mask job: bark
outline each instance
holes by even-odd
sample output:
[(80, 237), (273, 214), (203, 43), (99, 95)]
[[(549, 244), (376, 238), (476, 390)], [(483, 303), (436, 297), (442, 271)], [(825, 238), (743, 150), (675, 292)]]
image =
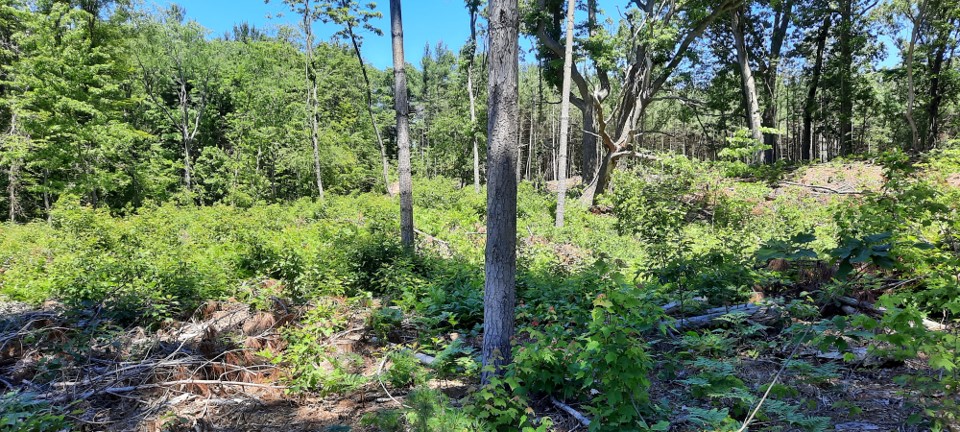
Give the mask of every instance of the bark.
[[(23, 164), (23, 158), (15, 155), (10, 162), (10, 166), (8, 169), (7, 190), (9, 203), (8, 204), (8, 221), (15, 222), (18, 215), (22, 215), (22, 209), (18, 194), (21, 186), (20, 175), (20, 171)], [(22, 139), (18, 126), (18, 117), (16, 111), (11, 107), (9, 130), (7, 140), (13, 143)], [(11, 149), (13, 153), (20, 153), (20, 149)]]
[[(581, 101), (576, 105), (581, 112), (583, 123), (583, 131), (581, 144), (582, 159), (581, 174), (583, 183), (588, 184), (593, 182), (599, 167), (599, 150), (592, 104), (587, 102), (587, 96), (581, 95)], [(603, 99), (610, 93), (610, 83), (607, 71), (600, 67), (595, 60), (594, 65), (600, 87), (596, 97)], [(596, 36), (598, 27), (596, 15), (597, 7), (597, 0), (587, 0), (587, 29), (591, 37)]]
[(395, 101), (399, 174), (401, 242), (405, 250), (411, 253), (414, 249), (415, 234), (413, 218), (412, 185), (409, 128), (409, 106), (407, 98), (407, 82), (404, 57), (401, 0), (390, 0), (394, 76), (395, 80)]
[(318, 195), (321, 199), (324, 197), (324, 190), (322, 182), (322, 175), (319, 152), (319, 120), (317, 117), (318, 106), (316, 74), (314, 70), (313, 57), (314, 53), (312, 25), (313, 22), (310, 4), (310, 0), (304, 0), (303, 25), (305, 36), (305, 75), (307, 87), (307, 106), (311, 131), (311, 140), (313, 156), (314, 170)]
[(469, 4), (470, 20), (470, 38), (468, 54), (467, 79), (471, 127), (471, 134), (473, 158), (473, 176), (475, 193), (481, 193), (480, 178), (479, 146), (476, 132), (477, 130), (477, 122), (475, 102), (475, 93), (473, 79), (473, 70), (477, 38), (476, 33), (477, 9)]
[(940, 109), (943, 99), (943, 95), (941, 83), (941, 78), (947, 45), (943, 44), (936, 48), (933, 61), (930, 67), (930, 79), (929, 100), (927, 108), (927, 130), (924, 147), (928, 149), (934, 148), (937, 144), (940, 133)]
[(914, 72), (914, 56), (916, 45), (919, 39), (920, 33), (923, 26), (926, 1), (921, 1), (918, 7), (919, 9), (917, 16), (911, 16), (910, 18), (913, 23), (910, 40), (908, 46), (905, 60), (906, 64), (907, 81), (908, 89), (907, 100), (904, 114), (911, 131), (911, 141), (909, 142), (907, 150), (912, 151), (919, 150), (920, 139), (917, 124), (914, 115), (914, 107), (916, 99), (916, 88)]
[(840, 126), (839, 151), (841, 156), (847, 156), (852, 152), (853, 92), (853, 58), (852, 47), (853, 30), (853, 0), (840, 0), (840, 19), (838, 43), (839, 51), (840, 78), (839, 105), (840, 110), (839, 115)]
[[(741, 78), (741, 88), (747, 110), (747, 119), (752, 138), (758, 143), (764, 140), (761, 130), (761, 121), (760, 111), (755, 82), (750, 64), (741, 22), (742, 10), (737, 10), (732, 13), (731, 27), (734, 38), (738, 64)], [(757, 155), (757, 162), (764, 162), (764, 155), (762, 152)]]
[(827, 15), (824, 19), (819, 32), (817, 36), (815, 60), (813, 67), (810, 73), (810, 81), (804, 105), (803, 120), (803, 128), (801, 150), (801, 160), (808, 161), (812, 159), (813, 132), (812, 124), (813, 120), (813, 116), (817, 108), (817, 94), (822, 73), (826, 43), (830, 28), (832, 24), (831, 18)]
[[(792, 17), (793, 0), (786, 0), (776, 12), (771, 40), (769, 59), (764, 71), (763, 79), (767, 97), (767, 103), (763, 113), (762, 120), (763, 126), (770, 128), (777, 128), (777, 105), (780, 57)], [(775, 134), (765, 134), (765, 144), (772, 147), (770, 162), (774, 161), (783, 157), (780, 153), (779, 146), (779, 136)]]
[(947, 59), (947, 51), (951, 38), (956, 36), (951, 36), (951, 32), (957, 32), (956, 28), (960, 28), (960, 18), (954, 17), (947, 22), (946, 31), (941, 30), (940, 34), (936, 39), (936, 46), (930, 66), (929, 79), (930, 79), (929, 98), (927, 109), (927, 128), (925, 142), (925, 147), (929, 149), (936, 146), (940, 137), (940, 130), (941, 124), (940, 111), (944, 96), (943, 74), (944, 66), (949, 70), (953, 55), (952, 55), (955, 45), (951, 48), (950, 60)]
[(564, 69), (561, 96), (560, 129), (559, 133), (557, 170), (558, 196), (555, 225), (563, 228), (564, 221), (566, 190), (568, 134), (570, 118), (571, 69), (573, 59), (573, 44), (575, 0), (569, 0), (566, 21), (566, 42), (564, 60)]
[(361, 74), (364, 80), (366, 93), (366, 105), (368, 114), (377, 139), (381, 158), (384, 185), (388, 195), (393, 196), (390, 186), (389, 175), (389, 163), (385, 147), (380, 130), (373, 111), (372, 92), (372, 88), (365, 66), (360, 49), (359, 43), (353, 30), (353, 26), (347, 23), (347, 31), (361, 70)]
[(515, 306), (517, 204), (517, 186), (514, 174), (516, 136), (516, 123), (518, 114), (518, 44), (519, 18), (517, 0), (490, 0), (489, 61), (488, 154), (487, 239), (485, 254), (484, 331), (482, 346), (483, 366), (482, 381), (487, 384), (492, 376), (502, 374), (503, 367), (511, 361), (511, 340), (514, 334)]

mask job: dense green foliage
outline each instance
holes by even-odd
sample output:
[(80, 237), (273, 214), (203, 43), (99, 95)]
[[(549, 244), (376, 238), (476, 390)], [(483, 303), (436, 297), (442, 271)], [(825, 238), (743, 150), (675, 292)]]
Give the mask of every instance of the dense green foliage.
[[(159, 332), (202, 315), (213, 301), (230, 302), (251, 313), (284, 309), (273, 345), (237, 348), (281, 371), (274, 378), (291, 392), (333, 397), (382, 389), (397, 406), (367, 415), (361, 423), (387, 431), (553, 431), (556, 420), (543, 413), (563, 400), (591, 418), (590, 430), (738, 430), (746, 422), (765, 430), (829, 431), (842, 408), (853, 418), (860, 407), (846, 399), (833, 402), (829, 418), (821, 394), (867, 360), (914, 363), (894, 379), (912, 427), (946, 431), (960, 422), (960, 337), (960, 105), (960, 2), (944, 1), (633, 1), (617, 16), (590, 0), (580, 2), (589, 20), (577, 29), (572, 143), (557, 143), (558, 44), (565, 1), (522, 1), (523, 32), (535, 39), (536, 61), (520, 66), (516, 325), (512, 363), (481, 387), (478, 348), (483, 337), (486, 195), (461, 186), (473, 181), (473, 143), (485, 141), (487, 55), (470, 44), (462, 50), (429, 44), (409, 73), (417, 252), (404, 251), (397, 240), (398, 213), (388, 166), (396, 157), (389, 71), (365, 66), (360, 49), (365, 37), (379, 37), (377, 5), (350, 0), (281, 2), (306, 20), (336, 25), (332, 40), (315, 44), (303, 27), (267, 32), (244, 23), (216, 39), (177, 5), (154, 11), (125, 0), (0, 0), (0, 211), (0, 306), (11, 300), (60, 311), (77, 327), (48, 338), (51, 328), (12, 328), (4, 316), (0, 368), (22, 353), (10, 341), (36, 346), (35, 384), (18, 375), (0, 397), (0, 430), (64, 430), (76, 417), (57, 395), (20, 389), (77, 385), (51, 382), (69, 363), (92, 357), (94, 346), (126, 331)], [(561, 228), (554, 227), (556, 162), (560, 145), (583, 147), (571, 159), (571, 173), (605, 178), (590, 207), (572, 204)], [(455, 398), (431, 385), (444, 380), (461, 380), (468, 393)], [(346, 350), (327, 342), (355, 332), (364, 351)], [(692, 326), (698, 313), (739, 304)], [(750, 109), (751, 101), (764, 108), (759, 125)], [(466, 8), (483, 16), (482, 2), (469, 0)], [(759, 85), (743, 79), (753, 67)]]
[[(393, 423), (431, 431), (436, 422), (481, 423), (507, 430), (550, 427), (531, 415), (532, 398), (542, 394), (584, 403), (598, 430), (659, 429), (677, 420), (668, 403), (649, 396), (650, 381), (681, 383), (691, 398), (682, 421), (699, 428), (723, 430), (737, 426), (762, 394), (740, 377), (743, 363), (767, 347), (803, 340), (826, 349), (847, 347), (849, 340), (880, 340), (895, 358), (929, 357), (933, 376), (922, 373), (901, 378), (904, 386), (921, 391), (910, 401), (927, 410), (928, 418), (951, 420), (955, 401), (928, 397), (954, 385), (958, 354), (953, 333), (929, 331), (919, 324), (921, 317), (952, 322), (960, 311), (957, 301), (959, 189), (945, 185), (947, 176), (960, 170), (960, 150), (934, 152), (916, 169), (894, 153), (884, 158), (885, 188), (859, 198), (810, 195), (804, 188), (780, 188), (772, 202), (770, 186), (725, 177), (723, 166), (678, 159), (635, 168), (613, 198), (615, 216), (572, 210), (567, 228), (554, 229), (547, 197), (524, 185), (520, 199), (519, 343), (509, 372), (473, 397), (461, 412), (427, 389), (407, 398), (412, 410), (368, 419), (387, 431)], [(148, 206), (122, 218), (78, 203), (80, 197), (64, 197), (54, 207), (50, 221), (5, 226), (1, 246), (0, 294), (37, 303), (52, 297), (79, 309), (96, 303), (118, 323), (149, 325), (188, 315), (205, 299), (231, 297), (266, 306), (271, 295), (310, 306), (302, 320), (283, 331), (289, 347), (280, 353), (263, 353), (288, 368), (295, 390), (344, 394), (377, 379), (394, 389), (416, 388), (432, 376), (478, 377), (477, 350), (461, 341), (480, 336), (482, 311), (482, 241), (476, 232), (483, 218), (482, 199), (448, 179), (417, 179), (425, 186), (417, 201), (418, 227), (440, 239), (423, 239), (417, 257), (406, 256), (395, 240), (395, 202), (376, 193), (253, 207), (174, 205)], [(811, 323), (816, 333), (800, 322), (781, 334), (733, 315), (726, 326), (669, 336), (661, 303), (703, 297), (708, 305), (738, 304), (760, 288), (790, 316)], [(418, 347), (438, 358), (427, 370), (404, 350), (389, 353), (390, 367), (380, 376), (363, 376), (361, 358), (315, 342), (350, 328), (359, 320), (384, 341), (394, 341), (403, 326), (415, 326)], [(834, 297), (881, 289), (889, 277), (912, 281), (880, 297), (888, 312), (880, 318), (838, 316), (817, 321), (816, 307)], [(825, 418), (807, 415), (790, 382), (781, 383), (758, 417), (807, 430), (824, 430)], [(836, 372), (796, 360), (787, 372), (800, 382), (820, 385)], [(840, 270), (819, 288), (807, 284), (804, 267), (819, 261)], [(797, 264), (784, 270), (768, 270), (763, 264), (774, 258)], [(805, 296), (794, 298), (779, 290), (796, 285), (809, 287)], [(443, 337), (452, 331), (462, 335), (460, 341)], [(270, 290), (262, 280), (278, 280)], [(665, 211), (659, 203), (677, 204)], [(844, 338), (821, 336), (841, 332)]]

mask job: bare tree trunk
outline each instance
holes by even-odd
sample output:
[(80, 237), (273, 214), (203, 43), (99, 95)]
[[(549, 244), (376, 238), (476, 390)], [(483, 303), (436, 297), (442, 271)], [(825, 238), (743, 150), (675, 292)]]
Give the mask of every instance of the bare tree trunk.
[[(749, 58), (741, 25), (741, 20), (742, 10), (737, 9), (732, 14), (731, 27), (734, 37), (739, 69), (740, 70), (742, 89), (747, 110), (747, 118), (752, 138), (758, 143), (762, 143), (764, 139), (761, 129), (762, 120), (760, 114), (759, 102), (757, 97), (756, 86), (751, 67), (749, 63)], [(765, 154), (761, 152), (756, 156), (757, 162), (765, 162), (764, 158)]]
[(310, 93), (312, 94), (310, 107), (311, 137), (315, 177), (318, 195), (321, 199), (324, 198), (324, 190), (322, 182), (322, 174), (319, 150), (319, 122), (317, 110), (317, 83), (314, 81), (311, 85)]
[(919, 150), (920, 139), (917, 124), (914, 117), (914, 107), (916, 99), (916, 88), (914, 72), (914, 56), (916, 45), (918, 41), (923, 24), (925, 13), (925, 7), (926, 1), (921, 1), (918, 6), (919, 10), (916, 17), (910, 16), (913, 26), (905, 60), (906, 64), (907, 81), (908, 87), (907, 101), (904, 114), (911, 130), (911, 140), (908, 146), (908, 151), (914, 151)]
[(563, 78), (561, 94), (561, 103), (558, 160), (557, 168), (558, 192), (555, 226), (563, 227), (564, 221), (566, 190), (568, 133), (570, 118), (570, 96), (572, 75), (573, 49), (574, 15), (577, 0), (569, 0), (566, 23), (566, 40)]
[[(947, 21), (947, 26), (942, 27), (951, 30), (947, 31), (941, 30), (936, 40), (936, 47), (933, 54), (933, 58), (930, 62), (929, 81), (929, 101), (927, 107), (927, 127), (924, 148), (933, 149), (939, 142), (941, 122), (940, 110), (944, 98), (943, 71), (946, 63), (946, 70), (950, 70), (956, 44), (950, 48), (951, 53), (949, 61), (946, 54), (950, 40), (956, 38), (957, 34), (951, 35), (951, 32), (958, 33), (960, 18), (954, 17)], [(941, 8), (940, 15), (944, 12)], [(940, 8), (947, 7), (941, 5)]]
[(322, 182), (322, 175), (319, 151), (319, 120), (317, 117), (318, 106), (317, 91), (317, 78), (314, 69), (313, 58), (314, 54), (312, 24), (312, 13), (310, 5), (310, 0), (304, 0), (303, 22), (302, 23), (305, 35), (305, 75), (307, 87), (307, 106), (311, 131), (311, 140), (313, 156), (314, 171), (318, 196), (322, 199), (324, 196), (324, 190)]
[(487, 220), (487, 240), (485, 254), (484, 329), (482, 346), (483, 370), (482, 381), (487, 384), (492, 376), (502, 374), (504, 366), (511, 361), (511, 339), (514, 334), (515, 309), (517, 184), (514, 175), (516, 131), (518, 108), (518, 43), (519, 21), (517, 0), (490, 0), (489, 52), (490, 56), (488, 89), (489, 97), (487, 167), (488, 171)]
[(840, 0), (840, 21), (838, 43), (839, 48), (840, 80), (839, 102), (840, 108), (839, 116), (840, 128), (839, 155), (848, 156), (853, 150), (852, 146), (853, 142), (852, 136), (853, 130), (852, 126), (853, 118), (853, 45), (853, 0)]
[(470, 39), (468, 53), (467, 81), (469, 101), (471, 128), (471, 135), (473, 158), (473, 163), (474, 189), (477, 194), (481, 193), (480, 182), (479, 146), (477, 136), (477, 122), (475, 102), (475, 92), (473, 80), (473, 70), (476, 46), (477, 42), (476, 33), (476, 24), (479, 4), (470, 3), (468, 7), (470, 14)]
[[(778, 111), (777, 102), (779, 79), (779, 67), (782, 48), (792, 17), (793, 0), (786, 0), (780, 4), (775, 16), (768, 61), (763, 79), (768, 101), (763, 113), (763, 126), (776, 129), (778, 125), (777, 116)], [(772, 147), (770, 162), (782, 158), (778, 134), (765, 134), (765, 144)]]
[(380, 130), (373, 111), (372, 94), (372, 89), (362, 56), (358, 42), (353, 31), (353, 26), (348, 24), (347, 29), (355, 54), (358, 60), (362, 76), (364, 80), (366, 92), (366, 102), (368, 114), (378, 142), (382, 166), (382, 174), (386, 190), (389, 196), (393, 196), (390, 186), (389, 175), (389, 163), (385, 147)]
[(825, 17), (816, 41), (817, 44), (816, 49), (815, 60), (812, 71), (810, 73), (811, 77), (804, 105), (803, 114), (803, 128), (801, 150), (801, 160), (808, 161), (812, 159), (813, 139), (813, 115), (817, 107), (817, 92), (819, 88), (819, 83), (822, 72), (826, 43), (832, 22), (829, 16)]
[(399, 173), (401, 242), (405, 250), (412, 252), (415, 246), (415, 236), (413, 216), (412, 185), (410, 154), (409, 123), (409, 106), (407, 98), (407, 84), (404, 55), (401, 0), (390, 0), (391, 27), (392, 31), (393, 63), (395, 83), (395, 101)]
[[(22, 153), (22, 149), (11, 148), (11, 153), (16, 154), (11, 159), (8, 171), (8, 181), (7, 188), (9, 203), (9, 209), (8, 220), (11, 222), (16, 222), (17, 216), (22, 214), (22, 209), (18, 194), (21, 186), (20, 175), (20, 171), (24, 160), (18, 155)], [(8, 134), (7, 140), (14, 144), (22, 139), (18, 126), (18, 117), (16, 111), (11, 108), (10, 128)]]

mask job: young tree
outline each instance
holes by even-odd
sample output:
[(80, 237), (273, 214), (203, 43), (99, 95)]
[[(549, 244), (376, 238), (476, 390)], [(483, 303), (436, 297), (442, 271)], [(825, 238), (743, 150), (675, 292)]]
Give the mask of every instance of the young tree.
[(480, 174), (479, 147), (477, 133), (476, 99), (473, 80), (474, 68), (474, 62), (476, 54), (477, 38), (476, 26), (481, 0), (467, 0), (466, 4), (470, 17), (470, 39), (465, 50), (465, 54), (467, 58), (467, 87), (469, 99), (473, 160), (473, 171), (474, 189), (476, 193), (480, 194)]
[[(192, 167), (194, 156), (194, 148), (204, 114), (210, 101), (215, 72), (214, 56), (205, 40), (205, 30), (195, 22), (184, 22), (186, 11), (175, 5), (167, 9), (158, 21), (148, 21), (141, 26), (140, 32), (142, 36), (136, 56), (145, 93), (153, 105), (179, 134), (183, 153), (183, 181), (187, 190), (193, 191)], [(168, 106), (163, 97), (169, 91), (176, 95), (175, 106)]]
[(511, 339), (514, 335), (516, 262), (517, 186), (515, 174), (518, 111), (518, 43), (519, 21), (517, 0), (491, 0), (490, 6), (488, 106), (487, 201), (487, 240), (485, 251), (484, 331), (482, 347), (483, 372), (482, 379), (486, 384), (493, 375), (499, 375), (511, 359)]
[(370, 20), (380, 18), (381, 14), (375, 10), (376, 5), (371, 3), (363, 7), (355, 0), (335, 0), (323, 2), (322, 13), (321, 20), (333, 23), (343, 28), (335, 35), (350, 41), (360, 65), (361, 72), (366, 88), (366, 100), (368, 114), (378, 142), (381, 158), (383, 179), (386, 190), (391, 195), (389, 176), (389, 163), (385, 147), (373, 109), (372, 87), (361, 52), (362, 36), (356, 32), (359, 27), (379, 36), (383, 33), (371, 24)]
[(561, 106), (557, 173), (558, 187), (558, 196), (555, 225), (563, 228), (564, 221), (566, 190), (567, 166), (568, 134), (570, 118), (570, 99), (573, 49), (574, 15), (576, 0), (569, 0), (567, 9), (566, 26), (566, 42), (564, 58), (563, 80), (561, 94)]
[(404, 248), (409, 252), (414, 250), (414, 231), (411, 170), (409, 130), (409, 112), (403, 42), (403, 33), (401, 7), (401, 0), (390, 0), (391, 26), (393, 54), (393, 63), (395, 83), (395, 101), (398, 154), (401, 218), (401, 241)]
[(281, 0), (301, 17), (301, 27), (305, 37), (305, 77), (306, 85), (308, 122), (310, 126), (313, 155), (314, 172), (316, 179), (316, 185), (319, 197), (324, 198), (324, 191), (319, 150), (319, 116), (317, 88), (318, 84), (314, 55), (313, 24), (321, 17), (318, 7), (312, 4), (312, 0)]

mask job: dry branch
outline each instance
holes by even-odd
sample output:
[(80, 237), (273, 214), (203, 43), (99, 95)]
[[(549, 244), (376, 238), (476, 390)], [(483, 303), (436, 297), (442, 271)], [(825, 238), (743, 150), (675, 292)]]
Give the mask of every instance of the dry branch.
[(555, 398), (551, 396), (551, 401), (553, 405), (554, 405), (579, 421), (584, 427), (589, 427), (591, 423), (591, 420), (580, 413), (573, 408), (561, 402)]
[[(843, 296), (836, 298), (842, 304), (841, 309), (849, 315), (852, 315), (847, 308), (854, 308), (858, 310), (863, 311), (870, 315), (879, 316), (886, 312), (885, 308), (875, 306), (873, 303), (859, 300), (850, 297)], [(947, 326), (923, 317), (922, 322), (923, 326), (929, 330), (934, 331), (943, 331), (947, 330)]]
[(824, 186), (816, 185), (811, 185), (793, 182), (785, 181), (781, 181), (780, 184), (782, 185), (786, 185), (802, 187), (813, 189), (815, 192), (819, 192), (823, 191), (829, 193), (841, 195), (861, 195), (866, 193), (862, 191), (843, 191), (828, 187)]
[(680, 330), (701, 328), (709, 325), (722, 316), (732, 313), (741, 313), (746, 314), (749, 318), (762, 321), (773, 317), (770, 307), (752, 303), (721, 307), (709, 309), (697, 316), (661, 321), (660, 324), (679, 331)]

